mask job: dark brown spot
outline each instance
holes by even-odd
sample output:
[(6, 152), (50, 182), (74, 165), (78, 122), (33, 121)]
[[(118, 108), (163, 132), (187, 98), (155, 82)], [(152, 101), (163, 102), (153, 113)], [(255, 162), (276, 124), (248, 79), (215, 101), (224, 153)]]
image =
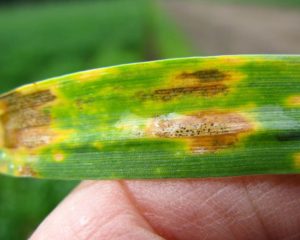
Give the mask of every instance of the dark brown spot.
[(216, 82), (223, 81), (227, 78), (227, 74), (217, 69), (207, 69), (205, 70), (201, 70), (190, 73), (186, 73), (186, 72), (183, 73), (178, 76), (180, 78), (186, 78), (184, 79), (195, 78), (199, 80), (199, 81), (203, 83)]
[(213, 96), (219, 94), (226, 94), (228, 91), (228, 87), (224, 84), (214, 84), (216, 85), (212, 85), (193, 87), (188, 87), (182, 88), (184, 87), (176, 88), (170, 88), (154, 90), (153, 92), (147, 93), (138, 92), (137, 97), (143, 100), (149, 100), (147, 99), (155, 100), (168, 101), (175, 98), (184, 96), (185, 95), (190, 95), (206, 97)]
[(222, 84), (215, 84), (213, 85), (189, 87), (182, 88), (184, 87), (176, 88), (163, 89), (155, 90), (152, 94), (152, 98), (157, 99), (164, 100), (168, 100), (177, 97), (185, 95), (189, 95), (192, 94), (196, 96), (212, 96), (216, 95), (220, 93), (224, 93), (226, 92), (228, 87), (226, 85)]
[(155, 118), (153, 122), (148, 129), (148, 133), (153, 136), (164, 138), (180, 138), (188, 140), (190, 142), (190, 146), (193, 152), (198, 152), (205, 153), (227, 148), (237, 143), (241, 134), (248, 132), (252, 129), (251, 123), (241, 115), (237, 113), (209, 112), (205, 112), (187, 116), (182, 116), (171, 118)]

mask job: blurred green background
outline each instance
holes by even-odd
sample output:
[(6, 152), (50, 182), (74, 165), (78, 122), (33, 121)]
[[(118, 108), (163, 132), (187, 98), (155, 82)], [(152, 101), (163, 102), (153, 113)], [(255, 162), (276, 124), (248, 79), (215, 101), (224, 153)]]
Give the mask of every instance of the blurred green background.
[[(189, 55), (188, 49), (181, 35), (153, 1), (139, 0), (114, 0), (110, 1), (63, 1), (57, 3), (29, 4), (29, 1), (19, 1), (22, 5), (12, 4), (0, 6), (0, 91), (4, 92), (22, 84), (77, 71), (117, 64), (126, 63), (170, 57)], [(42, 220), (78, 182), (34, 180), (28, 179), (14, 179), (7, 177), (0, 177), (0, 239), (26, 239)], [(35, 2), (47, 2), (45, 1), (31, 1)]]
[[(299, 26), (299, 12), (300, 0), (262, 0), (252, 1), (248, 9), (249, 1), (243, 0), (225, 0), (203, 1), (199, 0), (181, 1), (163, 0), (159, 1), (145, 0), (92, 0), (88, 1), (10, 0), (1, 0), (0, 5), (0, 93), (26, 83), (77, 71), (118, 64), (174, 57), (179, 57), (196, 55), (246, 53), (299, 53), (300, 31)], [(78, 182), (74, 181), (58, 181), (23, 179), (18, 179), (2, 176), (0, 180), (0, 239), (26, 239), (44, 218), (64, 197)], [(260, 18), (251, 14), (258, 11), (262, 11)], [(245, 23), (241, 20), (247, 19), (247, 13), (250, 17)], [(274, 19), (282, 24), (274, 23)], [(241, 7), (234, 4), (245, 5)], [(273, 30), (268, 33), (268, 28)]]

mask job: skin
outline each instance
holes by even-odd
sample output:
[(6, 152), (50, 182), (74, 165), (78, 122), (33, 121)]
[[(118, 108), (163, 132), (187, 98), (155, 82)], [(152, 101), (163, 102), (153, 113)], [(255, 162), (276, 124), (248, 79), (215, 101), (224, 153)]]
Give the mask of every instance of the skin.
[(295, 240), (300, 238), (300, 175), (289, 175), (273, 176), (260, 176), (187, 180), (112, 181), (84, 181), (44, 220), (33, 234), (30, 240), (43, 239), (126, 239), (130, 240), (141, 239), (145, 240), (172, 239), (182, 240), (203, 239), (274, 239)]

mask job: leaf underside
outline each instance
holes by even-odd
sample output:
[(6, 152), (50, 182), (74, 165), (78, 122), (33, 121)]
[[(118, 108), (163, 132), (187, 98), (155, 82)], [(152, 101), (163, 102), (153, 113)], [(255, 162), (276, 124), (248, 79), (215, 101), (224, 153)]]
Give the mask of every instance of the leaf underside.
[(286, 174), (300, 173), (300, 56), (296, 55), (243, 55), (237, 56), (202, 57), (187, 58), (123, 65), (80, 72), (27, 85), (0, 96), (0, 172), (11, 175), (59, 179), (106, 179), (183, 178), (231, 176), (255, 174)]

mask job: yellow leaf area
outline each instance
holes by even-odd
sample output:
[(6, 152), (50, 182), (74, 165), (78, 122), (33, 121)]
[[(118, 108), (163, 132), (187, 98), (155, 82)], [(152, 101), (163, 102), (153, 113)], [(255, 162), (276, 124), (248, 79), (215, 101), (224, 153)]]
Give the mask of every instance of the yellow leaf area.
[(299, 108), (300, 106), (300, 95), (294, 95), (296, 96), (292, 96), (288, 97), (287, 102), (286, 100), (287, 106), (291, 107), (295, 107)]
[(294, 157), (294, 164), (295, 168), (300, 170), (300, 153), (297, 153)]

